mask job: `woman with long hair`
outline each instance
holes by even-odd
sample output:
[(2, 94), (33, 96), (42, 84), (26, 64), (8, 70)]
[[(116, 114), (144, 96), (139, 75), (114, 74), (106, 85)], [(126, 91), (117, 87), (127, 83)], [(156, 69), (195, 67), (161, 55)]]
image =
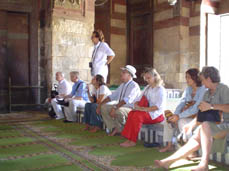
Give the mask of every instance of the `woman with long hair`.
[(91, 132), (95, 132), (101, 129), (102, 127), (102, 119), (100, 114), (99, 116), (96, 112), (96, 109), (97, 107), (102, 101), (104, 99), (111, 94), (111, 92), (107, 86), (105, 85), (103, 76), (99, 75), (96, 75), (92, 80), (92, 84), (94, 87), (95, 88), (91, 96), (88, 92), (91, 103), (87, 103), (85, 106), (84, 121), (86, 125), (85, 130), (89, 130), (89, 128)]
[(179, 131), (182, 132), (183, 126), (187, 124), (192, 121), (193, 117), (194, 118), (198, 111), (198, 107), (203, 98), (204, 95), (206, 91), (206, 87), (202, 86), (201, 81), (199, 77), (199, 70), (195, 68), (190, 68), (192, 69), (187, 70), (185, 74), (186, 82), (188, 86), (185, 90), (182, 97), (180, 102), (172, 116), (168, 117), (168, 119), (164, 124), (164, 131), (163, 136), (164, 142), (168, 143), (166, 147), (160, 149), (160, 152), (165, 152), (174, 150), (173, 149), (172, 142), (172, 138), (176, 127), (178, 127)]
[(91, 69), (91, 74), (92, 76), (96, 76), (98, 74), (102, 75), (104, 77), (104, 81), (106, 84), (108, 73), (108, 66), (111, 62), (115, 56), (115, 54), (113, 51), (105, 41), (103, 33), (101, 30), (94, 30), (92, 34), (91, 39), (94, 45), (94, 48), (91, 61), (89, 64), (89, 66)]

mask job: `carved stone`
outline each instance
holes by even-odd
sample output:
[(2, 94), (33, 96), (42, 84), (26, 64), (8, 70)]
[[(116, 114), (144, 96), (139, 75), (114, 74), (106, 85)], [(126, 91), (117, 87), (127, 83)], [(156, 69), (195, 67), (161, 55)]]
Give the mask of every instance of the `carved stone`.
[(54, 8), (56, 7), (60, 7), (68, 9), (80, 9), (81, 0), (55, 0), (54, 4)]

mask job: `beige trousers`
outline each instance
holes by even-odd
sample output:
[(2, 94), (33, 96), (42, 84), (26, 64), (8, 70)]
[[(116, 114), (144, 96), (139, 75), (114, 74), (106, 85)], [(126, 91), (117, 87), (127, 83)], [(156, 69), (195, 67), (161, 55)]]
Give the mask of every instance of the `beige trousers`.
[[(163, 141), (166, 142), (172, 142), (172, 137), (173, 139), (174, 132), (176, 129), (177, 128), (173, 128), (171, 124), (170, 124), (166, 121), (163, 122), (164, 127), (163, 136)], [(178, 128), (181, 133), (182, 131), (184, 126), (189, 123), (194, 119), (191, 118), (182, 118), (178, 120)]]
[(120, 107), (120, 108), (116, 110), (116, 116), (114, 118), (110, 116), (110, 112), (112, 108), (114, 105), (105, 104), (101, 106), (101, 114), (104, 122), (109, 130), (112, 130), (113, 128), (117, 128), (119, 133), (120, 132), (121, 132), (126, 122), (126, 121), (128, 114), (132, 109), (127, 107)]

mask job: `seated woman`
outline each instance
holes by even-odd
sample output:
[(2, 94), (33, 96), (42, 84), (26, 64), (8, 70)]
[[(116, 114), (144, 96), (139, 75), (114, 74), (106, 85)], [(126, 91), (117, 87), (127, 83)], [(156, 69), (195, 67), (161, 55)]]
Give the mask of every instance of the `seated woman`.
[(194, 68), (187, 71), (186, 72), (186, 82), (188, 86), (185, 90), (183, 94), (183, 96), (173, 115), (169, 117), (168, 117), (167, 121), (163, 123), (164, 127), (163, 137), (164, 141), (164, 142), (168, 142), (167, 146), (159, 150), (161, 152), (165, 152), (173, 150), (172, 143), (172, 138), (176, 127), (178, 126), (179, 131), (182, 132), (183, 126), (192, 121), (193, 117), (197, 114), (198, 110), (198, 107), (203, 98), (205, 91), (206, 93), (206, 89), (203, 85), (202, 87), (201, 81), (198, 75), (199, 74), (199, 70)]
[(148, 84), (146, 88), (144, 90), (142, 94), (136, 101), (134, 104), (134, 110), (130, 112), (129, 112), (127, 121), (124, 128), (122, 132), (122, 136), (128, 139), (124, 142), (119, 145), (123, 147), (128, 147), (135, 146), (136, 144), (138, 134), (141, 128), (142, 124), (154, 124), (162, 122), (164, 119), (164, 111), (166, 99), (166, 92), (164, 87), (163, 86), (163, 82), (160, 76), (155, 69), (151, 68), (146, 68), (143, 74), (144, 79)]
[(199, 125), (195, 131), (194, 134), (188, 142), (176, 152), (172, 155), (162, 160), (155, 160), (155, 164), (159, 167), (164, 167), (162, 168), (168, 169), (171, 164), (176, 161), (183, 158), (187, 157), (188, 155), (201, 148), (202, 154), (201, 160), (199, 164), (193, 171), (204, 171), (208, 170), (208, 165), (209, 157), (211, 152), (224, 152), (226, 140), (226, 136), (229, 131), (229, 90), (228, 86), (224, 85), (225, 84), (220, 83), (220, 79), (219, 72), (216, 68), (212, 67), (204, 67), (200, 75), (201, 80), (203, 85), (209, 90), (205, 94), (202, 101), (199, 106), (200, 111), (203, 112), (219, 111), (223, 112), (224, 121), (219, 124), (213, 121), (207, 121), (208, 119), (206, 117), (206, 121), (198, 122), (197, 123), (199, 116), (190, 123), (185, 126), (184, 129), (187, 134), (193, 130), (197, 125)]
[(96, 109), (98, 105), (99, 104), (108, 96), (112, 93), (111, 92), (107, 86), (105, 85), (103, 76), (99, 75), (96, 75), (92, 80), (92, 85), (94, 86), (95, 90), (90, 97), (90, 101), (93, 103), (87, 103), (85, 106), (84, 121), (86, 124), (85, 130), (89, 130), (90, 128), (90, 132), (95, 132), (101, 129), (102, 125), (102, 119), (100, 114), (99, 116), (96, 112)]

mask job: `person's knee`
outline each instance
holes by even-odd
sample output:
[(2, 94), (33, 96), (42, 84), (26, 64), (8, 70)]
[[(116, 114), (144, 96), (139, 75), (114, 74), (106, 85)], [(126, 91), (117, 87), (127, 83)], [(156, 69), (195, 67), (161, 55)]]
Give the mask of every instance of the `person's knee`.
[(108, 106), (106, 105), (108, 104), (103, 104), (101, 107), (101, 113), (103, 114), (106, 110)]
[(85, 105), (85, 109), (90, 108), (91, 107), (91, 103), (86, 103)]
[(209, 127), (209, 123), (208, 122), (204, 122), (201, 124), (201, 128), (204, 129), (208, 129)]

